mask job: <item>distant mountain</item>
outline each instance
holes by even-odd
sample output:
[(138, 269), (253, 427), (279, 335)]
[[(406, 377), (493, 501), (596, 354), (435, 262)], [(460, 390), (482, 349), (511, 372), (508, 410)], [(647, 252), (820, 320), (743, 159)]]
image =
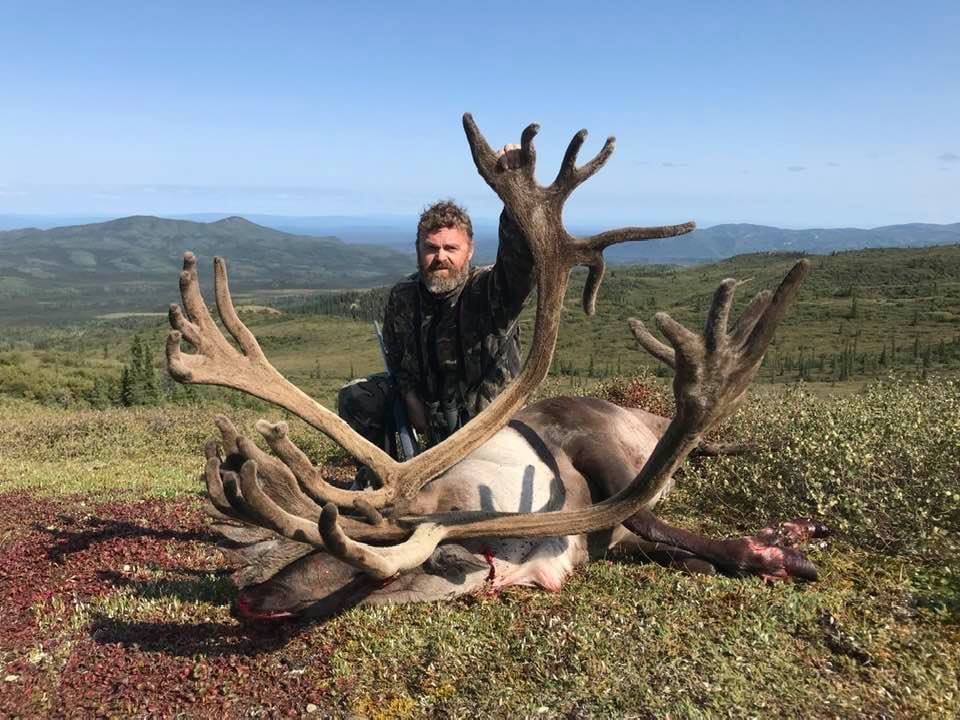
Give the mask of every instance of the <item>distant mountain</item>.
[(810, 229), (795, 230), (748, 224), (725, 224), (697, 230), (688, 236), (612, 247), (605, 252), (610, 262), (627, 263), (672, 263), (685, 264), (713, 261), (747, 253), (784, 251), (823, 254), (838, 251), (874, 248), (920, 247), (960, 243), (960, 223), (945, 225), (915, 223), (866, 229), (850, 228)]
[[(227, 257), (234, 291), (360, 288), (390, 284), (414, 269), (413, 244), (415, 221), (396, 217), (344, 218), (300, 218), (315, 232), (336, 227), (339, 237), (286, 232), (234, 216), (208, 222), (136, 216), (107, 221), (41, 230), (34, 228), (0, 231), (0, 321), (31, 316), (36, 320), (60, 321), (114, 312), (159, 311), (176, 298), (176, 278), (183, 251), (192, 250), (199, 256), (204, 284), (209, 287), (212, 255)], [(941, 225), (915, 223), (867, 229), (847, 228), (794, 230), (747, 224), (724, 224), (698, 230), (688, 236), (612, 247), (605, 253), (611, 263), (693, 264), (758, 252), (804, 252), (815, 254), (879, 247), (919, 247), (960, 243), (960, 223)], [(481, 220), (475, 225), (477, 247), (476, 262), (492, 262), (497, 247), (496, 226)], [(593, 232), (593, 228), (571, 227), (572, 232), (583, 235)], [(280, 223), (284, 218), (272, 215), (263, 220)]]
[[(960, 223), (943, 225), (916, 223), (886, 226), (869, 229), (842, 228), (785, 229), (777, 227), (743, 223), (717, 225), (698, 229), (695, 233), (680, 239), (669, 239), (612, 248), (608, 253), (609, 260), (621, 263), (638, 262), (687, 264), (714, 260), (752, 252), (800, 251), (819, 254), (842, 250), (876, 247), (917, 247), (960, 242)], [(348, 244), (371, 244), (389, 247), (404, 253), (412, 252), (417, 220), (415, 216), (390, 215), (340, 216), (299, 216), (248, 214), (244, 218), (265, 229), (278, 230), (291, 235), (336, 238)], [(0, 215), (0, 229), (31, 226), (41, 228), (92, 223), (107, 225), (103, 218), (32, 215)], [(495, 218), (474, 217), (474, 229), (478, 247), (477, 261), (488, 262), (495, 256), (497, 240), (497, 223)], [(210, 228), (223, 218), (224, 214), (196, 213), (172, 216)], [(568, 227), (573, 234), (585, 235), (609, 228), (582, 223)]]
[[(818, 254), (875, 247), (916, 247), (960, 243), (960, 223), (948, 225), (914, 223), (868, 229), (850, 228), (802, 229), (798, 230), (751, 224), (724, 224), (703, 228), (688, 236), (613, 247), (606, 252), (609, 261), (615, 263), (665, 263), (688, 264), (713, 261), (747, 253), (764, 252), (798, 251)], [(334, 235), (348, 243), (376, 243), (404, 250), (413, 246), (416, 219), (396, 216), (344, 217), (336, 216), (312, 217), (253, 216), (261, 224), (290, 232), (310, 234)], [(478, 262), (492, 262), (497, 248), (497, 222), (475, 217), (474, 224)], [(573, 234), (586, 235), (608, 228), (579, 225), (568, 228)]]
[(21, 315), (24, 303), (35, 302), (39, 314), (46, 310), (68, 311), (80, 305), (98, 310), (159, 310), (176, 297), (177, 275), (185, 249), (197, 253), (205, 281), (209, 282), (213, 254), (228, 258), (232, 288), (246, 291), (269, 288), (353, 288), (378, 286), (393, 282), (415, 268), (412, 253), (375, 245), (345, 243), (336, 238), (294, 235), (262, 226), (236, 216), (209, 223), (136, 216), (106, 222), (49, 229), (25, 229), (0, 232), (0, 300), (3, 306), (21, 305), (16, 314)]

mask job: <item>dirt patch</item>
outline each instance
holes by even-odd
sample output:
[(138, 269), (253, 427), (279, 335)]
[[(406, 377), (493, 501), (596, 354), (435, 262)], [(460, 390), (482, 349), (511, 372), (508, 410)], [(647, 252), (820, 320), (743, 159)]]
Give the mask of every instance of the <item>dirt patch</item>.
[(221, 558), (210, 544), (198, 498), (174, 501), (94, 502), (77, 497), (41, 498), (22, 492), (0, 494), (0, 663), (0, 716), (156, 716), (227, 717), (265, 711), (272, 716), (299, 714), (310, 702), (321, 703), (314, 686), (326, 672), (322, 645), (300, 636), (304, 627), (294, 624), (247, 628), (230, 619), (227, 608), (232, 592)]

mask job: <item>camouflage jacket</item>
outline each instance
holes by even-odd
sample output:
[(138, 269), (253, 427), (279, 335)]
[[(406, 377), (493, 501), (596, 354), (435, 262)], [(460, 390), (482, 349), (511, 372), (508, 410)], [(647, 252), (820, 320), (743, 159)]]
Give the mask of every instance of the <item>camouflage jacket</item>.
[(518, 316), (534, 285), (532, 257), (525, 236), (505, 210), (500, 217), (498, 254), (494, 266), (473, 268), (461, 288), (446, 296), (433, 295), (423, 285), (416, 274), (392, 287), (385, 311), (383, 333), (388, 365), (395, 374), (401, 392), (415, 390), (426, 406), (432, 443), (444, 439), (489, 404), (519, 372), (521, 365)]

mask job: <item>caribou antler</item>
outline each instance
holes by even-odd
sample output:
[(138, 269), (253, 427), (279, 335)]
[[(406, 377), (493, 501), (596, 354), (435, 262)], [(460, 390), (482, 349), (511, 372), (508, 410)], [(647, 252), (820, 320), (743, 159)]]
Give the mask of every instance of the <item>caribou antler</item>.
[(715, 293), (702, 336), (688, 330), (665, 313), (656, 314), (657, 325), (670, 342), (670, 348), (652, 336), (637, 319), (630, 321), (636, 337), (645, 348), (675, 369), (674, 388), (677, 412), (640, 473), (628, 487), (610, 499), (579, 510), (521, 514), (472, 512), (446, 513), (400, 518), (400, 523), (417, 529), (411, 539), (386, 550), (345, 538), (336, 525), (337, 514), (331, 505), (324, 508), (319, 527), (329, 550), (341, 559), (379, 578), (389, 571), (398, 572), (418, 566), (441, 541), (485, 537), (550, 537), (585, 533), (616, 526), (638, 512), (652, 506), (691, 451), (698, 446), (703, 435), (736, 410), (760, 365), (766, 348), (809, 269), (809, 262), (801, 259), (791, 270), (774, 293), (762, 292), (750, 303), (732, 332), (728, 332), (728, 321), (737, 282), (726, 279)]
[[(183, 309), (172, 304), (169, 315), (172, 328), (167, 341), (167, 363), (172, 378), (184, 383), (219, 385), (237, 389), (289, 410), (332, 439), (381, 477), (383, 488), (361, 494), (365, 503), (377, 509), (414, 496), (426, 483), (479, 447), (510, 420), (548, 373), (554, 350), (569, 271), (578, 264), (590, 267), (583, 302), (585, 310), (592, 314), (604, 269), (603, 250), (614, 243), (670, 237), (693, 231), (695, 223), (647, 228), (620, 228), (584, 238), (573, 238), (562, 226), (562, 207), (572, 191), (601, 168), (612, 152), (614, 139), (610, 137), (599, 154), (583, 166), (576, 167), (576, 158), (586, 136), (585, 129), (576, 134), (570, 143), (555, 181), (548, 187), (539, 186), (534, 178), (535, 156), (533, 141), (539, 126), (530, 124), (523, 132), (520, 145), (526, 161), (520, 169), (509, 170), (499, 161), (468, 113), (462, 121), (478, 172), (503, 200), (526, 235), (534, 261), (538, 289), (536, 316), (531, 350), (518, 377), (461, 431), (402, 464), (355, 432), (344, 421), (294, 386), (271, 365), (250, 330), (239, 320), (229, 292), (225, 263), (220, 257), (214, 260), (216, 301), (222, 324), (240, 347), (238, 351), (217, 328), (201, 296), (193, 253), (185, 253), (180, 282)], [(302, 453), (288, 440), (285, 426), (260, 423), (258, 429), (314, 500), (348, 507), (357, 495), (326, 484)], [(276, 515), (269, 492), (258, 492), (259, 483), (248, 469), (246, 487), (241, 481), (233, 499), (250, 514), (302, 537), (303, 528)], [(198, 350), (195, 355), (181, 353), (181, 339), (185, 339)]]
[[(545, 188), (537, 184), (534, 176), (536, 157), (533, 141), (540, 128), (535, 122), (526, 127), (521, 136), (521, 149), (526, 161), (516, 173), (503, 173), (503, 164), (478, 129), (471, 115), (467, 112), (462, 119), (475, 164), (480, 174), (507, 206), (531, 243), (537, 267), (539, 299), (546, 289), (542, 280), (564, 279), (563, 291), (569, 271), (577, 265), (586, 265), (589, 271), (583, 294), (583, 309), (589, 316), (595, 312), (596, 299), (605, 269), (603, 250), (612, 245), (625, 242), (659, 239), (686, 234), (696, 229), (695, 222), (665, 226), (620, 228), (581, 238), (570, 235), (563, 226), (562, 211), (565, 203), (573, 191), (598, 171), (614, 152), (615, 138), (609, 136), (598, 154), (584, 165), (576, 167), (577, 158), (588, 133), (585, 128), (577, 132), (569, 144), (554, 182)], [(560, 292), (556, 315), (558, 320), (563, 296)], [(557, 298), (547, 297), (550, 303)]]

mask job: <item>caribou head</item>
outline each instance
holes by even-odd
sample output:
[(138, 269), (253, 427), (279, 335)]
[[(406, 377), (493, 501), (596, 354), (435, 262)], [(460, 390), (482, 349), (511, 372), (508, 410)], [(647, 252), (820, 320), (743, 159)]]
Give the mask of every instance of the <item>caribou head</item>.
[[(586, 398), (556, 398), (523, 407), (551, 366), (569, 274), (576, 265), (589, 268), (583, 295), (584, 311), (593, 313), (604, 270), (603, 250), (615, 243), (677, 236), (694, 230), (694, 224), (623, 228), (575, 238), (562, 225), (562, 209), (570, 194), (604, 165), (614, 149), (612, 137), (588, 163), (576, 165), (586, 130), (573, 136), (554, 182), (541, 187), (534, 177), (536, 124), (521, 133), (522, 168), (504, 168), (468, 113), (463, 125), (477, 170), (511, 212), (531, 244), (538, 291), (533, 339), (524, 367), (512, 384), (462, 430), (416, 457), (400, 463), (356, 433), (337, 416), (291, 384), (270, 364), (250, 330), (240, 320), (232, 303), (223, 259), (214, 259), (216, 305), (222, 323), (237, 347), (220, 332), (200, 294), (195, 258), (187, 252), (180, 283), (183, 306), (171, 306), (167, 358), (169, 372), (178, 382), (230, 386), (287, 409), (335, 441), (381, 478), (381, 488), (356, 492), (331, 485), (290, 438), (286, 424), (260, 420), (255, 426), (272, 452), (267, 454), (223, 417), (216, 418), (222, 441), (208, 443), (204, 477), (216, 528), (237, 564), (235, 613), (247, 619), (299, 614), (325, 617), (358, 603), (439, 599), (487, 587), (530, 584), (557, 590), (576, 564), (611, 549), (645, 553), (691, 569), (813, 579), (817, 571), (791, 544), (820, 530), (810, 523), (793, 523), (752, 537), (712, 540), (668, 526), (649, 511), (669, 487), (675, 472), (710, 430), (736, 409), (760, 365), (764, 352), (808, 270), (806, 261), (798, 262), (775, 291), (759, 292), (735, 324), (729, 321), (736, 281), (727, 279), (717, 288), (702, 334), (691, 331), (661, 312), (655, 321), (668, 342), (660, 342), (636, 319), (630, 327), (641, 346), (673, 369), (677, 412), (672, 420)], [(184, 339), (197, 350), (189, 355), (180, 349)]]

